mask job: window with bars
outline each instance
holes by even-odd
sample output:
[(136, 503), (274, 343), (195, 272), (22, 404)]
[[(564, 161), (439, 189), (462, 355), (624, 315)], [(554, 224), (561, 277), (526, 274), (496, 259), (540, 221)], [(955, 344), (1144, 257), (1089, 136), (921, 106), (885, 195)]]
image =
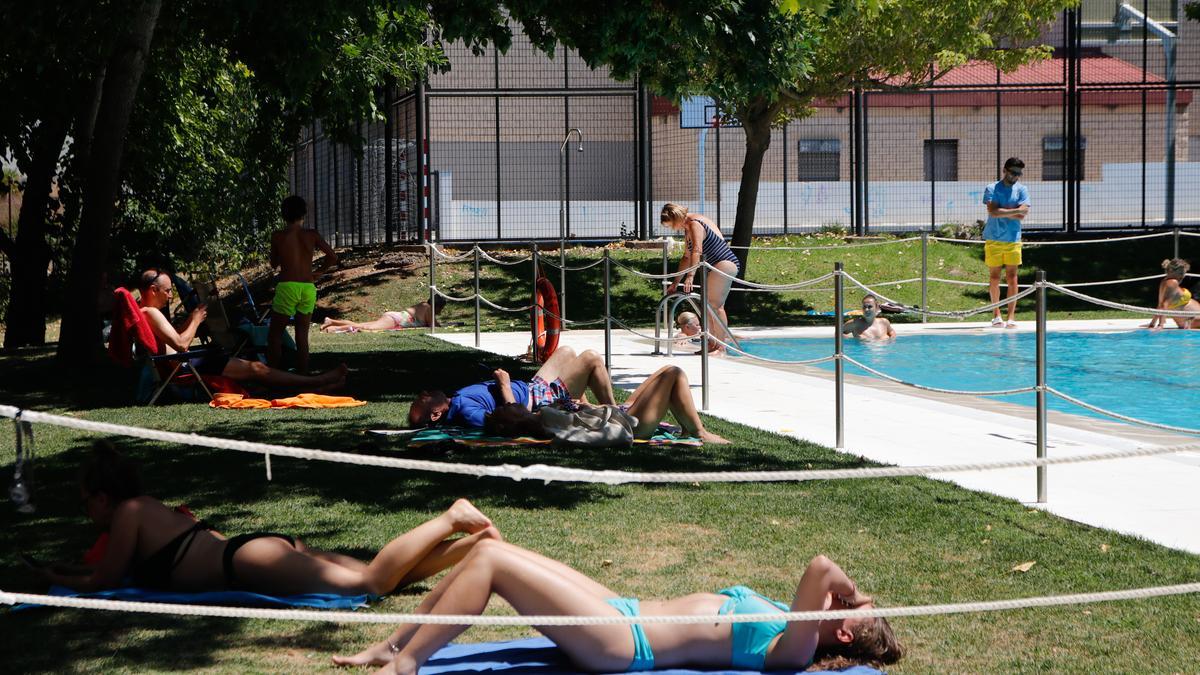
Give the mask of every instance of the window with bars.
[[(1042, 168), (1042, 181), (1059, 181), (1066, 179), (1066, 155), (1065, 140), (1062, 136), (1043, 137)], [(1078, 155), (1078, 169), (1077, 180), (1085, 180), (1084, 170), (1087, 144), (1085, 138), (1081, 138)]]
[(834, 139), (809, 139), (798, 141), (798, 164), (797, 181), (840, 181), (840, 140)]
[(924, 181), (958, 181), (958, 139), (926, 139), (924, 143)]

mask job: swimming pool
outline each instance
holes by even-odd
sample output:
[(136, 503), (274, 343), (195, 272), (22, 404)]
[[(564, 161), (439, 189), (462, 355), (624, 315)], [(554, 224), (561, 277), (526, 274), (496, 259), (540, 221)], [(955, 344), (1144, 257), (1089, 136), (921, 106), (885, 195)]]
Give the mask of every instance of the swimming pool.
[[(1092, 405), (1148, 421), (1191, 428), (1200, 428), (1200, 331), (1168, 330), (1156, 331), (1140, 330), (1117, 332), (1060, 332), (1047, 335), (1047, 384)], [(999, 390), (1034, 385), (1036, 370), (1036, 334), (1027, 332), (1013, 333), (999, 330), (961, 334), (925, 333), (902, 335), (893, 343), (872, 343), (846, 338), (844, 353), (868, 366), (902, 380), (928, 386), (962, 390)], [(804, 360), (830, 355), (834, 349), (832, 336), (824, 338), (766, 338), (741, 341), (742, 348), (750, 354), (778, 360)], [(1050, 409), (1098, 417), (1103, 417), (1050, 395), (1047, 400)], [(990, 398), (1035, 406), (1035, 393)], [(850, 363), (845, 372), (874, 377)], [(833, 371), (832, 361), (818, 366)]]

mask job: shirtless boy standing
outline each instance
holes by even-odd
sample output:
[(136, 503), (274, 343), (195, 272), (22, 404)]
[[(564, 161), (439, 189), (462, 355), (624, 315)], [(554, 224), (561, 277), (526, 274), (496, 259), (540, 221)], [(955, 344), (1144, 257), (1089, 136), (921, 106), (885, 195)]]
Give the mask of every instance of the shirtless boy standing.
[(862, 315), (854, 318), (844, 324), (842, 328), (842, 333), (852, 333), (853, 337), (865, 340), (885, 340), (895, 338), (895, 332), (889, 320), (879, 316), (879, 304), (876, 296), (868, 294), (862, 299)]
[[(277, 368), (281, 359), (282, 339), (290, 318), (295, 317), (295, 339), (297, 350), (297, 371), (306, 374), (308, 370), (309, 348), (309, 330), (316, 299), (314, 279), (337, 265), (336, 253), (316, 230), (304, 229), (307, 206), (303, 198), (292, 195), (282, 201), (281, 214), (286, 224), (285, 228), (272, 234), (270, 260), (272, 267), (280, 267), (281, 271), (274, 296), (268, 339), (268, 364)], [(325, 253), (320, 268), (314, 273), (312, 263), (315, 248)]]

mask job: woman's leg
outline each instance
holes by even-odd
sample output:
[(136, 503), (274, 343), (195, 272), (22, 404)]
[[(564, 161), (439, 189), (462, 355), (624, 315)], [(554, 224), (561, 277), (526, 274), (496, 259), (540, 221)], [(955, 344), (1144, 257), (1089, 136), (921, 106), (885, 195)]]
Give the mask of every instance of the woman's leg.
[(724, 444), (730, 441), (706, 430), (695, 407), (690, 390), (690, 384), (684, 372), (676, 366), (666, 366), (655, 373), (643, 386), (651, 385), (628, 411), (640, 421), (634, 433), (637, 438), (650, 438), (654, 433), (658, 424), (669, 410), (686, 431), (695, 435), (707, 443)]
[[(494, 530), (485, 534), (492, 523), (466, 500), (458, 500), (451, 508), (441, 515), (395, 538), (381, 549), (371, 562), (348, 566), (325, 555), (306, 554), (279, 538), (256, 539), (245, 544), (235, 556), (236, 573), (241, 584), (249, 588), (283, 594), (321, 592), (386, 594), (399, 586), (405, 578), (423, 578), (446, 568), (462, 558), (472, 545), (487, 538), (499, 536)], [(456, 532), (468, 532), (471, 536), (452, 542), (443, 541)]]
[[(433, 614), (482, 614), (493, 592), (499, 594), (522, 615), (617, 615), (618, 611), (590, 588), (580, 586), (574, 578), (515, 551), (511, 545), (499, 542), (486, 541), (475, 547), (455, 572), (440, 584), (440, 594), (428, 611)], [(537, 627), (562, 649), (578, 667), (591, 671), (614, 672), (626, 669), (634, 656), (633, 632), (625, 625), (600, 625), (602, 626)], [(398, 675), (412, 675), (439, 649), (465, 630), (465, 626), (423, 624), (416, 630), (403, 646), (392, 663)]]
[(272, 368), (260, 362), (231, 357), (222, 372), (222, 375), (236, 381), (254, 380), (273, 387), (296, 388), (333, 388), (344, 383), (347, 369), (344, 363), (338, 367), (317, 375), (302, 375)]
[(345, 320), (326, 319), (322, 326), (322, 331), (331, 332), (329, 329), (341, 327), (353, 328), (366, 331), (381, 331), (390, 330), (396, 327), (394, 321), (385, 314), (374, 320), (366, 322), (357, 322)]
[[(719, 319), (714, 325), (710, 325), (710, 330), (716, 338), (726, 342), (731, 339), (727, 329), (728, 323), (728, 318), (724, 310), (724, 306), (733, 282), (731, 278), (710, 269), (706, 278), (707, 288), (706, 292), (711, 318)], [(730, 276), (737, 276), (737, 266), (730, 261), (722, 260), (713, 265), (719, 270)], [(718, 345), (710, 342), (710, 348), (723, 349)]]

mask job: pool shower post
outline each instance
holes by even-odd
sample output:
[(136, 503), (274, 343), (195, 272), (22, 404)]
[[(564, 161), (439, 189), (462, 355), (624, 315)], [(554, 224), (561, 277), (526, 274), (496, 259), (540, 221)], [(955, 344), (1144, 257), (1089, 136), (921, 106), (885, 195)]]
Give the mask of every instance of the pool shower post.
[[(669, 283), (666, 277), (668, 273), (667, 244), (666, 236), (664, 235), (662, 243), (662, 273), (664, 276), (660, 283), (660, 288), (663, 293), (664, 299), (666, 295), (665, 291)], [(660, 323), (656, 317), (655, 340), (653, 355), (659, 355), (662, 353), (659, 338), (661, 338), (661, 330)], [(670, 322), (674, 317), (667, 315), (669, 303), (660, 303), (661, 311), (664, 322)], [(668, 342), (668, 355), (671, 355), (670, 346)]]
[[(1035, 277), (1036, 295), (1036, 435), (1037, 457), (1043, 460), (1047, 455), (1046, 356), (1046, 302), (1045, 271), (1038, 270)], [(1037, 503), (1047, 502), (1047, 479), (1045, 466), (1037, 466)]]
[(1172, 259), (1179, 259), (1180, 234), (1180, 227), (1175, 227), (1173, 231), (1173, 252)]
[(928, 251), (928, 233), (923, 231), (921, 235), (922, 256), (921, 261), (921, 319), (922, 323), (927, 323), (927, 299), (928, 277), (927, 273)]
[(538, 296), (537, 285), (539, 269), (539, 254), (536, 242), (531, 242), (532, 283), (531, 308), (531, 333), (532, 337), (531, 348), (532, 363), (539, 363), (538, 334), (538, 326), (537, 318), (541, 310), (541, 305), (538, 304)]
[(843, 312), (843, 262), (834, 262), (834, 306), (835, 338), (834, 352), (835, 374), (835, 434), (836, 438), (835, 449), (844, 449), (844, 364), (842, 360), (843, 348), (842, 320)]
[(577, 127), (568, 129), (560, 146), (559, 171), (559, 207), (560, 279), (560, 286), (558, 290), (559, 300), (559, 314), (562, 324), (566, 324), (566, 297), (565, 280), (566, 276), (565, 239), (569, 236), (567, 222), (568, 199), (566, 181), (566, 163), (567, 149), (571, 136), (575, 134), (578, 140), (577, 152), (583, 152), (582, 133)]
[(429, 249), (429, 298), (431, 315), (430, 322), (430, 334), (434, 333), (434, 326), (436, 323), (436, 260), (436, 246), (431, 240), (428, 245)]
[(477, 243), (473, 249), (474, 303), (474, 342), (476, 350), (480, 348), (480, 285), (480, 250)]
[(604, 310), (605, 330), (604, 334), (605, 354), (605, 367), (611, 374), (611, 327), (612, 323), (610, 310), (611, 288), (610, 289), (611, 278), (610, 274), (611, 268), (611, 264), (610, 251), (606, 248), (604, 252)]
[[(701, 368), (702, 410), (707, 411), (709, 407), (709, 349), (711, 337), (709, 331), (710, 322), (708, 318), (709, 308), (707, 290), (707, 281), (706, 256), (702, 253), (700, 257), (699, 268), (694, 272), (700, 274), (700, 293), (702, 302), (701, 313), (701, 333), (702, 337), (701, 346)], [(685, 293), (689, 291), (685, 288)]]

